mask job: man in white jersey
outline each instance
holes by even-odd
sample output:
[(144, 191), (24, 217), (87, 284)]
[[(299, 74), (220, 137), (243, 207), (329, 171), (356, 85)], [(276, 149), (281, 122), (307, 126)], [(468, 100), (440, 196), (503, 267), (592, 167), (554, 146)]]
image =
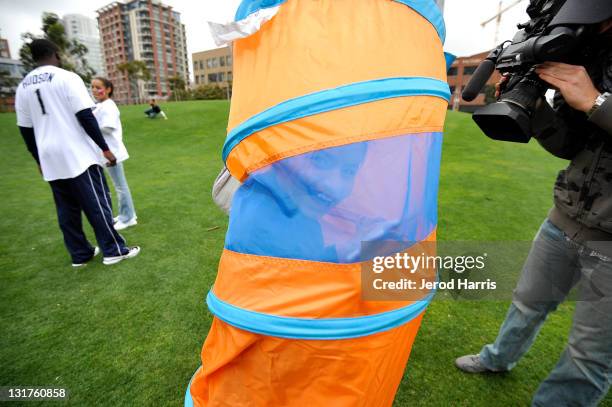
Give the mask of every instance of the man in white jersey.
[[(82, 210), (92, 227), (103, 254), (103, 264), (110, 265), (138, 255), (140, 247), (127, 247), (124, 238), (114, 229), (110, 194), (101, 165), (116, 165), (116, 159), (105, 142), (91, 109), (95, 105), (80, 77), (74, 73), (61, 69), (58, 47), (50, 41), (38, 38), (30, 44), (31, 53), (37, 67), (27, 75), (19, 85), (16, 94), (15, 108), (17, 115), (17, 124), (30, 152), (38, 164), (44, 179), (50, 183), (56, 205), (59, 223), (64, 236), (64, 242), (72, 258), (73, 267), (83, 266), (98, 254), (99, 249), (91, 245), (83, 232), (81, 216)], [(100, 149), (108, 163), (101, 159)]]

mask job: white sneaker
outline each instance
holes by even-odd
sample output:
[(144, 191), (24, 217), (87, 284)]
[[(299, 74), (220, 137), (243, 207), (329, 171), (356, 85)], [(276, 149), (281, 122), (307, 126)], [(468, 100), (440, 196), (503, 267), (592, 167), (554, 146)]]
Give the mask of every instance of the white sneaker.
[[(119, 222), (120, 218), (120, 216), (117, 216), (113, 218), (113, 223), (115, 223)], [(134, 219), (137, 220), (137, 216), (135, 216)]]
[(95, 257), (100, 253), (100, 250), (98, 246), (94, 247), (94, 253), (91, 258), (87, 261), (82, 263), (73, 263), (72, 266), (76, 268), (84, 266)]
[(114, 225), (115, 230), (119, 231), (127, 228), (131, 226), (137, 225), (137, 221), (136, 218), (134, 218), (124, 223), (124, 222), (118, 220)]
[(115, 264), (122, 261), (123, 260), (135, 257), (136, 256), (140, 253), (141, 248), (138, 246), (133, 246), (135, 247), (131, 247), (127, 248), (129, 249), (128, 253), (123, 255), (110, 257), (104, 257), (103, 260), (103, 264), (106, 265), (110, 265)]

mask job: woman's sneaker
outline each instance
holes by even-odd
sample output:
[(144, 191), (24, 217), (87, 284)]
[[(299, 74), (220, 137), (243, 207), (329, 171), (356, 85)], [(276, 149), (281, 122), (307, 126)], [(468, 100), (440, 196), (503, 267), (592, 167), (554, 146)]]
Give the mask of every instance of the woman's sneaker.
[(122, 261), (123, 260), (131, 258), (137, 256), (140, 252), (141, 248), (138, 246), (133, 246), (135, 247), (131, 247), (127, 248), (129, 249), (128, 253), (119, 256), (105, 257), (103, 259), (103, 264), (106, 265), (110, 265), (118, 263)]
[(134, 218), (124, 223), (124, 222), (118, 220), (114, 225), (115, 230), (119, 231), (127, 228), (131, 226), (133, 226), (137, 224), (137, 222), (136, 218)]
[(79, 263), (72, 263), (72, 266), (76, 268), (84, 266), (90, 261), (97, 256), (100, 252), (99, 246), (98, 248), (97, 246), (94, 248), (94, 252), (91, 258), (85, 262)]

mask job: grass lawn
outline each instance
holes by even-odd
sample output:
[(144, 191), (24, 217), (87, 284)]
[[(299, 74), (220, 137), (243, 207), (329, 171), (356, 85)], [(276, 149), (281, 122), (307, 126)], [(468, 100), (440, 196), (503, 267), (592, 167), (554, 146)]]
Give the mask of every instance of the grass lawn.
[[(17, 131), (14, 114), (0, 114), (0, 145), (5, 157), (0, 164), (0, 188), (2, 192), (0, 230), (0, 385), (31, 385), (69, 388), (71, 406), (176, 406), (182, 403), (185, 387), (199, 363), (199, 352), (212, 318), (204, 304), (204, 297), (214, 280), (227, 220), (210, 199), (211, 185), (221, 165), (220, 151), (225, 135), (228, 104), (222, 101), (170, 103), (163, 105), (170, 121), (144, 119), (142, 106), (122, 107), (125, 140), (132, 157), (125, 165), (140, 224), (123, 232), (129, 244), (139, 244), (144, 249), (138, 258), (108, 268), (97, 262), (77, 271), (72, 268), (59, 231), (49, 186), (42, 181)], [(562, 162), (547, 155), (534, 143), (527, 145), (492, 142), (479, 133), (467, 114), (449, 113), (443, 153), (439, 216), (439, 239), (448, 240), (530, 240), (551, 206), (553, 179)], [(566, 304), (550, 317), (533, 349), (510, 374), (480, 377), (461, 374), (452, 365), (455, 356), (478, 351), (483, 344), (493, 340), (507, 309), (508, 302), (434, 301), (427, 312), (396, 400), (396, 406), (526, 406), (539, 383), (547, 374), (561, 354), (570, 325), (573, 306)], [(611, 396), (602, 405), (612, 406)]]

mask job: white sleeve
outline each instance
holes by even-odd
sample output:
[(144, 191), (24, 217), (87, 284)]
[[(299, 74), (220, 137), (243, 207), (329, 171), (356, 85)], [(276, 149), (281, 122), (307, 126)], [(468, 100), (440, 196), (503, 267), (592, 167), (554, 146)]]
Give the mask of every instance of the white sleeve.
[(78, 75), (71, 73), (65, 78), (64, 85), (65, 93), (73, 113), (75, 114), (80, 111), (89, 108), (93, 108), (95, 105), (82, 79)]
[(117, 124), (116, 126), (117, 121), (116, 114), (112, 108), (112, 106), (102, 103), (97, 111), (95, 115), (98, 122), (100, 128), (117, 129)]
[(113, 128), (105, 127), (100, 126), (100, 129), (104, 137), (113, 137)]
[(20, 84), (16, 91), (15, 108), (17, 119), (17, 125), (21, 127), (27, 127), (32, 128), (33, 124), (31, 118), (29, 108), (22, 92)]

